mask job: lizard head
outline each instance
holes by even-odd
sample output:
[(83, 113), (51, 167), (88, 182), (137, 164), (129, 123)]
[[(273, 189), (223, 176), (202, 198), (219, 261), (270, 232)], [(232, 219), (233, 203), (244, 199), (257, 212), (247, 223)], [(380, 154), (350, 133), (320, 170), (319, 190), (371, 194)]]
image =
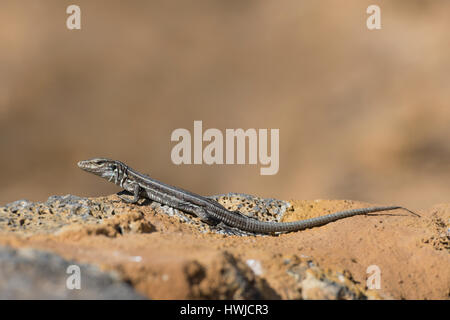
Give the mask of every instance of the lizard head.
[(123, 165), (122, 163), (118, 161), (105, 158), (95, 158), (78, 162), (78, 167), (85, 171), (89, 172), (109, 180), (115, 178), (117, 179), (117, 172), (122, 171)]

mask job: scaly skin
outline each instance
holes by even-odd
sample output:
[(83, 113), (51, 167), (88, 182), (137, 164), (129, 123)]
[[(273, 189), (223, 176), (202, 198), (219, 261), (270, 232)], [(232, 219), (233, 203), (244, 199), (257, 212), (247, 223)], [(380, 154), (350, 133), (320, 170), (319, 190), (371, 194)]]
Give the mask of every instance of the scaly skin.
[(132, 169), (122, 162), (103, 158), (95, 158), (78, 162), (78, 166), (82, 169), (106, 179), (132, 193), (134, 197), (130, 200), (122, 196), (118, 196), (123, 200), (130, 203), (136, 203), (139, 199), (143, 197), (180, 210), (196, 215), (203, 221), (213, 225), (218, 225), (227, 228), (227, 227), (249, 232), (271, 234), (271, 233), (296, 231), (319, 226), (341, 219), (352, 216), (384, 211), (399, 209), (403, 209), (416, 215), (415, 213), (401, 206), (385, 206), (346, 210), (323, 216), (309, 219), (291, 222), (270, 222), (260, 221), (246, 216), (237, 211), (229, 211), (216, 201), (200, 195), (172, 186), (163, 183), (140, 173)]

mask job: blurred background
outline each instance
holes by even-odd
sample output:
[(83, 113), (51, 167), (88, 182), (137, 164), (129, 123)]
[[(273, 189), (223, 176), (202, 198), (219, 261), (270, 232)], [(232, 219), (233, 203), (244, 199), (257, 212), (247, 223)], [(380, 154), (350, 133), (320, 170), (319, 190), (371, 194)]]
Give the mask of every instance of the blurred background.
[[(205, 195), (229, 192), (240, 192), (283, 199), (352, 199), (381, 204), (401, 204), (415, 209), (450, 201), (450, 1), (440, 0), (269, 1), (253, 0), (137, 1), (63, 0), (29, 1), (1, 0), (0, 5), (0, 205), (20, 199), (45, 200), (51, 195), (68, 193), (83, 196), (104, 195), (119, 191), (116, 186), (79, 170), (76, 161), (99, 156), (119, 159), (159, 180)], [(174, 143), (169, 140), (173, 130), (183, 127), (193, 132), (193, 120), (203, 120), (203, 129), (280, 128), (280, 167), (277, 175), (260, 176), (260, 165), (174, 165), (169, 157)], [(372, 4), (380, 5), (382, 29), (371, 31), (366, 28), (367, 7)], [(68, 30), (66, 9), (71, 3), (81, 7), (81, 30)]]

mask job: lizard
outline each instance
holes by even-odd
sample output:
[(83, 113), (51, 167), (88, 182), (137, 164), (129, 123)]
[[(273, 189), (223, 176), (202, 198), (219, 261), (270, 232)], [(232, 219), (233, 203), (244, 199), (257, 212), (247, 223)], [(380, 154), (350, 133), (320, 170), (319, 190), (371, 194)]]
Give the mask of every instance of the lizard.
[(270, 234), (297, 231), (320, 226), (334, 221), (352, 216), (391, 210), (402, 209), (420, 217), (419, 215), (402, 206), (383, 206), (353, 209), (341, 211), (309, 219), (290, 222), (261, 221), (243, 214), (238, 211), (230, 211), (213, 199), (158, 181), (131, 168), (121, 161), (104, 158), (95, 158), (87, 160), (79, 161), (77, 166), (85, 171), (94, 174), (114, 183), (133, 195), (131, 199), (118, 193), (119, 198), (128, 203), (137, 203), (142, 197), (197, 216), (203, 222), (226, 229), (265, 234)]

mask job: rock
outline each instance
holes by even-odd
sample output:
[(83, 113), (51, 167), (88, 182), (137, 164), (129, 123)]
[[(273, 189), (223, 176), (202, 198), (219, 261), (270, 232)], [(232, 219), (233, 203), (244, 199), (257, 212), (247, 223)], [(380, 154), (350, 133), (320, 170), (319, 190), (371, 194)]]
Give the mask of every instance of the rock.
[[(0, 299), (143, 299), (143, 297), (135, 292), (133, 288), (123, 282), (114, 274), (100, 271), (97, 267), (90, 265), (77, 263), (73, 261), (68, 261), (55, 254), (38, 250), (26, 248), (16, 250), (2, 246), (0, 249)], [(71, 279), (75, 274), (68, 266), (74, 266), (79, 267), (80, 273), (80, 289), (68, 289), (67, 282), (72, 285)]]
[[(304, 259), (294, 256), (293, 261), (294, 261), (287, 271), (288, 274), (292, 276), (296, 280), (298, 293), (297, 298), (307, 300), (352, 300), (369, 299), (369, 296), (365, 294), (364, 289), (359, 286), (353, 279), (349, 272), (338, 272), (321, 268), (317, 263), (310, 259)], [(380, 299), (382, 297), (379, 296), (376, 298)]]
[[(450, 262), (448, 233), (450, 218), (450, 204), (438, 205), (428, 211), (422, 211), (419, 218), (398, 211), (343, 219), (320, 227), (285, 234), (261, 236), (249, 233), (220, 232), (186, 213), (149, 201), (132, 204), (121, 202), (116, 195), (97, 198), (84, 198), (67, 195), (51, 197), (45, 202), (17, 201), (0, 208), (0, 244), (20, 248), (34, 248), (54, 252), (26, 254), (27, 251), (3, 251), (1, 286), (2, 295), (26, 296), (28, 292), (48, 289), (49, 297), (76, 298), (82, 293), (52, 286), (68, 277), (66, 273), (67, 265), (81, 261), (118, 273), (118, 284), (129, 284), (145, 297), (153, 299), (412, 299), (448, 299), (450, 277), (448, 266)], [(345, 200), (294, 200), (286, 202), (237, 194), (216, 197), (220, 203), (233, 209), (241, 204), (242, 213), (251, 216), (262, 207), (260, 219), (268, 221), (295, 221), (353, 208), (368, 207), (374, 205)], [(366, 287), (369, 275), (367, 269), (373, 265), (378, 266), (380, 271), (380, 288), (370, 290)], [(104, 273), (98, 271), (91, 273), (79, 263), (83, 275), (92, 277), (81, 283), (102, 284)], [(84, 287), (88, 297), (102, 298), (107, 292)], [(107, 273), (109, 286), (113, 286), (114, 275)], [(26, 284), (20, 281), (21, 277), (28, 279)]]
[(235, 300), (250, 299), (272, 299), (279, 298), (273, 289), (269, 287), (265, 280), (257, 276), (246, 264), (227, 252), (219, 253), (217, 258), (213, 259), (211, 263), (203, 265), (196, 261), (191, 262), (186, 266), (185, 271), (190, 284), (191, 290), (190, 299), (231, 299)]

